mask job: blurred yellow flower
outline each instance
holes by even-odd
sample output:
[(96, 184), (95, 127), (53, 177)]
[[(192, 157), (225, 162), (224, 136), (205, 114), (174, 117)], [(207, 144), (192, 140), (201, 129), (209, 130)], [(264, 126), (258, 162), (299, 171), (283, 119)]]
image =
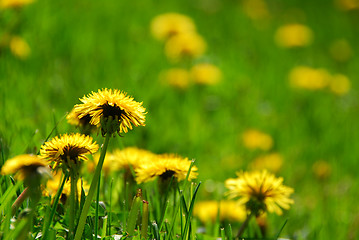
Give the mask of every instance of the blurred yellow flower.
[[(112, 153), (106, 153), (102, 168), (102, 170), (105, 176), (107, 176), (112, 172), (118, 170), (114, 165), (115, 161), (115, 159)], [(100, 157), (100, 153), (97, 153), (93, 155), (93, 160), (86, 161), (86, 165), (88, 172), (94, 172), (98, 163)]]
[[(141, 183), (150, 181), (154, 180), (157, 176), (164, 180), (170, 179), (173, 175), (177, 181), (185, 180), (192, 161), (188, 160), (188, 158), (183, 158), (179, 156), (170, 154), (164, 154), (162, 155), (158, 155), (157, 158), (146, 162), (135, 169), (136, 173), (136, 179), (137, 183)], [(190, 181), (198, 176), (197, 170), (197, 166), (192, 166), (188, 179)]]
[(75, 109), (74, 107), (66, 117), (67, 120), (69, 124), (79, 127), (81, 129), (82, 133), (89, 134), (97, 129), (98, 128), (94, 125), (90, 124), (91, 118), (92, 117), (88, 114), (80, 118), (79, 116), (80, 114), (75, 111)]
[(110, 118), (115, 125), (111, 125), (110, 130), (111, 134), (115, 132), (119, 134), (123, 132), (127, 133), (129, 129), (133, 129), (132, 125), (137, 126), (145, 126), (145, 109), (142, 105), (142, 102), (137, 102), (131, 97), (127, 96), (127, 94), (116, 89), (114, 90), (105, 88), (92, 93), (80, 99), (83, 104), (75, 104), (75, 113), (81, 118), (90, 115), (91, 117), (90, 124), (95, 125), (100, 127), (103, 135), (107, 133), (108, 129), (104, 129), (104, 125), (108, 123)]
[(219, 210), (219, 220), (222, 221), (239, 222), (243, 222), (247, 215), (246, 210), (243, 205), (239, 205), (237, 201), (227, 200), (223, 200), (219, 202), (217, 201), (204, 201), (196, 202), (194, 206), (193, 215), (199, 218), (201, 222), (205, 223), (210, 222), (215, 222), (217, 218)]
[(319, 179), (327, 179), (330, 175), (332, 170), (331, 166), (328, 162), (323, 160), (319, 160), (314, 163), (312, 167), (312, 170), (315, 176)]
[(13, 158), (6, 160), (4, 164), (1, 169), (1, 174), (4, 175), (15, 174), (15, 177), (20, 180), (24, 180), (27, 178), (33, 176), (31, 175), (36, 175), (43, 176), (47, 178), (50, 176), (49, 168), (47, 162), (35, 155), (29, 154), (25, 154), (23, 155), (19, 155)]
[(276, 31), (275, 36), (275, 40), (278, 45), (278, 46), (286, 48), (307, 46), (311, 44), (313, 39), (313, 35), (312, 30), (308, 27), (304, 25), (300, 24), (288, 24), (281, 27)]
[(330, 74), (324, 69), (314, 69), (309, 67), (303, 66), (298, 66), (291, 70), (290, 74), (289, 72), (289, 77), (290, 83), (293, 88), (301, 88), (311, 90), (316, 90), (325, 88), (328, 84), (330, 80)]
[(154, 37), (159, 40), (166, 40), (171, 37), (175, 35), (190, 32), (195, 32), (196, 28), (194, 23), (190, 17), (177, 13), (166, 13), (156, 16), (151, 22), (151, 32)]
[(72, 167), (80, 164), (82, 160), (89, 160), (86, 156), (88, 154), (93, 154), (98, 151), (99, 146), (93, 141), (92, 137), (77, 133), (75, 134), (65, 134), (59, 137), (57, 136), (42, 145), (40, 151), (41, 157), (49, 161), (54, 162), (54, 169), (64, 165), (68, 168), (72, 169)]
[(228, 190), (227, 194), (231, 199), (235, 198), (239, 198), (238, 203), (245, 205), (246, 209), (256, 216), (258, 216), (267, 211), (276, 213), (281, 216), (282, 212), (282, 209), (290, 209), (290, 204), (294, 204), (294, 201), (288, 197), (295, 191), (292, 188), (282, 185), (283, 178), (276, 178), (273, 174), (269, 173), (265, 169), (260, 172), (258, 171), (250, 172), (237, 172), (238, 179), (228, 179), (224, 182)]
[(174, 68), (161, 72), (160, 77), (160, 79), (163, 83), (179, 89), (187, 89), (189, 85), (190, 81), (190, 75), (188, 71), (184, 69), (180, 68)]
[(267, 134), (257, 130), (253, 129), (248, 129), (250, 130), (245, 131), (242, 136), (242, 139), (245, 147), (252, 150), (258, 149), (265, 150), (265, 151), (271, 149), (273, 145), (273, 140), (271, 136)]
[(337, 61), (343, 62), (348, 60), (352, 57), (353, 53), (352, 49), (347, 40), (343, 39), (341, 39), (333, 42), (330, 46), (329, 51), (332, 57)]
[(0, 0), (0, 9), (13, 8), (18, 8), (32, 3), (35, 0)]
[(210, 64), (206, 63), (202, 63), (194, 66), (192, 68), (190, 72), (191, 73), (191, 77), (194, 82), (198, 84), (207, 85), (214, 85), (220, 82), (222, 75), (221, 71), (217, 66)]
[[(44, 195), (54, 197), (61, 185), (62, 181), (61, 177), (64, 176), (60, 173), (62, 172), (56, 172), (53, 177), (53, 178), (48, 181), (47, 182), (46, 187), (43, 192)], [(89, 186), (87, 182), (83, 181), (84, 182), (78, 181), (77, 183), (77, 187), (78, 195), (81, 196), (81, 192), (82, 190), (81, 185), (83, 185), (84, 191), (87, 192), (89, 188)], [(70, 181), (66, 181), (63, 188), (62, 194), (69, 196), (71, 192), (71, 185)]]
[(206, 48), (206, 43), (202, 37), (196, 33), (182, 33), (184, 34), (179, 34), (172, 37), (166, 42), (165, 47), (165, 53), (168, 58), (173, 61), (176, 62), (183, 59), (190, 59), (199, 57), (205, 52)]
[(340, 74), (336, 74), (331, 77), (329, 84), (329, 89), (334, 93), (338, 95), (343, 95), (347, 94), (350, 90), (351, 86), (351, 83), (347, 76)]
[(242, 7), (244, 12), (247, 16), (253, 20), (259, 20), (268, 19), (270, 16), (268, 9), (267, 3), (265, 1), (261, 0), (243, 0), (242, 3)]
[(255, 170), (261, 170), (266, 169), (270, 171), (270, 172), (277, 173), (281, 168), (283, 164), (283, 160), (282, 156), (278, 153), (271, 153), (256, 158), (253, 162), (250, 163), (249, 168)]
[(26, 59), (30, 54), (31, 50), (28, 44), (23, 38), (19, 37), (12, 37), (10, 40), (10, 49), (13, 54), (17, 57), (21, 59)]
[(335, 0), (336, 4), (341, 10), (348, 11), (356, 9), (359, 9), (359, 0)]
[(156, 160), (157, 156), (157, 155), (147, 150), (138, 148), (136, 147), (127, 147), (121, 150), (119, 149), (114, 150), (112, 154), (113, 162), (113, 167), (120, 170), (121, 169), (128, 169), (132, 168), (134, 171), (142, 165), (146, 165), (148, 161), (152, 161)]

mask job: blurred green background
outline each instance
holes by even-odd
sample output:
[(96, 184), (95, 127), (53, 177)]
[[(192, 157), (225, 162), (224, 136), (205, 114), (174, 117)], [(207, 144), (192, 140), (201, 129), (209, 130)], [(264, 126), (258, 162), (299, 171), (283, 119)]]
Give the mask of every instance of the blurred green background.
[[(293, 207), (283, 217), (269, 216), (276, 232), (285, 219), (289, 219), (284, 231), (292, 239), (357, 239), (359, 224), (359, 206), (356, 202), (359, 184), (357, 174), (359, 150), (358, 89), (357, 77), (359, 72), (358, 44), (359, 40), (359, 2), (354, 0), (350, 1), (253, 0), (252, 4), (239, 0), (125, 1), (69, 1), (39, 0), (18, 10), (0, 9), (0, 34), (1, 38), (0, 63), (0, 136), (3, 159), (27, 152), (36, 153), (43, 142), (58, 122), (54, 135), (77, 130), (66, 123), (65, 115), (84, 95), (102, 88), (119, 88), (143, 103), (147, 110), (146, 127), (139, 127), (112, 142), (112, 149), (121, 146), (137, 146), (158, 153), (176, 153), (195, 160), (199, 170), (199, 180), (203, 182), (200, 199), (220, 198), (224, 190), (223, 183), (225, 179), (235, 177), (235, 171), (246, 170), (253, 159), (264, 154), (261, 150), (249, 150), (243, 145), (242, 134), (248, 129), (257, 129), (272, 136), (274, 147), (268, 151), (280, 153), (283, 158), (283, 165), (276, 175), (284, 177), (284, 184), (295, 189)], [(183, 63), (173, 63), (166, 58), (163, 43), (158, 41), (151, 35), (150, 24), (153, 17), (168, 12), (177, 12), (192, 18), (199, 33), (207, 42), (207, 51), (201, 58)], [(293, 68), (301, 65), (316, 68), (324, 68), (331, 74), (342, 74), (350, 78), (351, 88), (346, 94), (338, 95), (326, 89), (317, 90), (297, 89), (290, 87), (288, 75)], [(197, 62), (209, 62), (217, 66), (222, 72), (222, 81), (214, 86), (193, 85), (183, 91), (164, 84), (159, 79), (160, 72), (173, 67), (187, 67)], [(306, 46), (293, 48), (279, 47), (275, 40), (275, 34), (279, 27), (289, 23), (299, 23), (311, 28), (313, 35), (312, 43)], [(11, 25), (11, 34), (21, 36), (29, 45), (31, 52), (26, 59), (18, 59), (4, 43)], [(331, 50), (334, 42), (344, 40), (349, 46), (337, 54), (349, 49), (350, 53), (346, 59), (338, 59)], [(324, 177), (317, 176), (313, 170), (313, 164), (320, 160), (325, 161), (329, 169)], [(103, 142), (98, 135), (98, 143)]]

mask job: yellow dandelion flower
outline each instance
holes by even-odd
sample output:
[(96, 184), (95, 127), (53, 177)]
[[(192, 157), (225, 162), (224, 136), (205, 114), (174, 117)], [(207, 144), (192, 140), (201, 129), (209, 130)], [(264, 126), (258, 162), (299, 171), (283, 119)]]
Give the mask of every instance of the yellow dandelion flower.
[(129, 129), (133, 129), (132, 125), (137, 126), (145, 126), (145, 109), (142, 105), (142, 102), (136, 102), (133, 98), (126, 95), (127, 94), (118, 90), (106, 89), (106, 88), (92, 93), (80, 99), (82, 103), (75, 105), (75, 113), (79, 114), (79, 119), (89, 114), (91, 117), (90, 124), (100, 126), (104, 136), (108, 130), (104, 129), (104, 128), (110, 118), (114, 120), (112, 122), (117, 123), (109, 131), (112, 133), (117, 131), (118, 135), (123, 132), (127, 133)]
[[(115, 165), (116, 162), (115, 159), (114, 155), (111, 153), (106, 153), (102, 168), (102, 172), (103, 171), (105, 176), (107, 176), (112, 172), (118, 170)], [(96, 153), (93, 157), (93, 161), (90, 161), (92, 160), (86, 162), (87, 170), (90, 172), (94, 172), (97, 165), (100, 157), (100, 153)]]
[(266, 2), (262, 0), (243, 0), (242, 3), (242, 7), (244, 12), (247, 16), (253, 20), (264, 20), (269, 18), (270, 16)]
[(75, 134), (65, 134), (59, 137), (57, 136), (51, 140), (45, 143), (41, 146), (40, 153), (41, 157), (49, 161), (54, 162), (54, 168), (65, 165), (66, 167), (71, 168), (72, 166), (80, 164), (82, 160), (89, 160), (86, 156), (88, 154), (93, 154), (98, 151), (99, 146), (93, 141), (92, 137), (77, 133)]
[(290, 83), (293, 88), (299, 88), (311, 90), (316, 90), (325, 88), (328, 84), (330, 80), (330, 74), (324, 69), (314, 69), (309, 67), (303, 66), (298, 66), (291, 70), (289, 74), (289, 79)]
[(35, 0), (0, 0), (0, 9), (13, 8), (18, 8), (32, 3)]
[(49, 169), (47, 162), (35, 155), (29, 154), (23, 154), (25, 155), (20, 155), (13, 158), (9, 159), (6, 161), (1, 169), (1, 174), (4, 175), (15, 174), (15, 177), (20, 180), (24, 180), (30, 176), (33, 175), (39, 175), (48, 177), (50, 176)]
[(351, 85), (351, 83), (347, 76), (340, 74), (336, 74), (331, 77), (329, 84), (329, 89), (334, 93), (341, 96), (346, 94), (350, 91)]
[[(153, 178), (159, 177), (164, 180), (171, 178), (173, 176), (179, 181), (185, 180), (189, 169), (192, 162), (187, 158), (183, 158), (175, 155), (167, 154), (157, 156), (157, 158), (140, 165), (139, 167), (135, 169), (136, 173), (136, 179), (137, 183), (141, 183), (151, 181), (155, 179)], [(188, 179), (190, 181), (198, 176), (197, 170), (197, 166), (192, 166)]]
[(161, 73), (160, 75), (160, 79), (164, 84), (180, 89), (187, 89), (189, 85), (190, 81), (190, 75), (188, 71), (184, 69), (180, 68), (172, 68)]
[(199, 218), (201, 222), (205, 223), (209, 221), (214, 222), (217, 218), (219, 210), (219, 217), (220, 221), (241, 222), (245, 220), (247, 214), (246, 210), (243, 206), (238, 204), (237, 201), (227, 200), (223, 200), (219, 202), (215, 201), (203, 201), (195, 203), (193, 213), (193, 215)]
[(327, 179), (330, 175), (332, 170), (331, 166), (327, 161), (321, 160), (315, 162), (312, 167), (312, 170), (315, 176), (319, 179)]
[(251, 162), (249, 167), (254, 170), (261, 170), (266, 169), (270, 171), (275, 173), (279, 171), (281, 168), (283, 163), (283, 159), (281, 155), (278, 153), (271, 153), (256, 158), (253, 162)]
[(128, 147), (122, 150), (118, 149), (117, 149), (113, 151), (114, 166), (118, 169), (129, 169), (131, 168), (135, 170), (141, 166), (141, 165), (145, 164), (153, 159), (157, 158), (157, 155), (147, 150), (136, 148), (138, 147)]
[[(48, 181), (47, 182), (46, 187), (43, 192), (43, 195), (50, 196), (55, 196), (60, 187), (62, 182), (61, 181), (62, 174), (60, 172), (56, 172), (53, 177), (53, 178)], [(82, 192), (81, 184), (84, 189), (85, 192), (87, 192), (89, 188), (89, 187), (88, 183), (84, 181), (85, 182), (78, 181), (77, 184), (78, 195), (81, 196), (81, 190)], [(63, 188), (62, 194), (66, 195), (67, 197), (70, 195), (71, 191), (71, 185), (70, 181), (66, 181)]]
[(98, 128), (94, 125), (90, 124), (91, 118), (92, 117), (88, 114), (80, 118), (79, 116), (80, 114), (75, 111), (75, 109), (74, 107), (66, 117), (67, 120), (69, 124), (73, 125), (80, 128), (81, 132), (85, 134), (89, 134), (97, 129)]
[(245, 131), (242, 136), (242, 139), (245, 147), (252, 150), (258, 149), (265, 150), (265, 151), (271, 149), (273, 145), (273, 140), (271, 136), (267, 134), (257, 130), (253, 129), (248, 129), (250, 130)]
[(204, 40), (201, 36), (196, 33), (182, 33), (184, 34), (179, 34), (172, 37), (166, 42), (165, 47), (165, 53), (168, 58), (176, 63), (180, 60), (189, 58), (190, 59), (200, 57), (204, 53), (206, 49), (206, 44)]
[(196, 28), (194, 23), (190, 17), (177, 13), (166, 13), (157, 16), (152, 20), (151, 25), (151, 32), (154, 37), (159, 40), (165, 40), (175, 35), (190, 32), (195, 32)]
[(349, 11), (357, 9), (359, 9), (359, 0), (335, 0), (336, 4), (338, 8), (344, 11)]
[(282, 185), (283, 178), (277, 178), (272, 174), (268, 173), (265, 169), (260, 172), (259, 171), (249, 172), (238, 172), (237, 174), (238, 178), (234, 179), (227, 179), (225, 184), (228, 189), (227, 195), (231, 198), (239, 198), (239, 203), (245, 205), (246, 209), (257, 216), (267, 211), (276, 213), (281, 216), (282, 212), (282, 209), (289, 209), (291, 204), (293, 204), (293, 200), (288, 197), (295, 191), (292, 188)]
[(204, 63), (200, 64), (198, 64), (192, 67), (191, 72), (191, 77), (194, 82), (199, 84), (206, 85), (214, 85), (221, 81), (222, 74), (221, 70), (216, 66), (212, 64)]
[(278, 45), (278, 46), (286, 48), (298, 47), (302, 47), (307, 46), (311, 44), (313, 40), (313, 35), (312, 30), (308, 27), (304, 25), (300, 24), (288, 24), (281, 27), (276, 31), (275, 36), (275, 40)]
[(10, 40), (10, 49), (13, 54), (17, 57), (21, 59), (26, 59), (30, 54), (31, 50), (28, 44), (23, 38), (19, 37), (12, 37)]
[(329, 51), (334, 60), (341, 62), (344, 62), (348, 60), (352, 57), (353, 53), (353, 51), (350, 45), (347, 40), (343, 39), (341, 39), (334, 41), (330, 46)]

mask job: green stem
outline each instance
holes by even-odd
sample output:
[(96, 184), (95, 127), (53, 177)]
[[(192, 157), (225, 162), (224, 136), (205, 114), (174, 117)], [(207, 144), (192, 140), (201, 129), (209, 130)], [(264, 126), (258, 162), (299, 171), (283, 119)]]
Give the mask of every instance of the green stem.
[(62, 181), (61, 185), (56, 194), (52, 209), (51, 210), (50, 216), (47, 220), (44, 226), (43, 231), (44, 232), (43, 239), (47, 239), (47, 234), (51, 224), (53, 218), (55, 214), (56, 210), (60, 197), (62, 194), (63, 189), (66, 181), (69, 175), (69, 173), (67, 172), (64, 177)]
[(245, 220), (242, 224), (240, 229), (239, 230), (237, 234), (237, 238), (240, 238), (244, 232), (247, 227), (250, 220), (253, 215), (254, 217), (254, 214), (252, 213), (248, 215), (247, 216)]
[(98, 184), (96, 197), (96, 201), (95, 216), (95, 227), (94, 231), (95, 237), (97, 240), (98, 232), (98, 220), (99, 204), (100, 187), (101, 183), (101, 174), (99, 175)]
[(76, 200), (77, 190), (77, 175), (73, 168), (70, 171), (71, 180), (71, 184), (70, 203), (70, 210), (69, 208), (70, 214), (69, 233), (70, 239), (74, 239), (73, 238), (75, 231), (75, 218), (77, 214), (76, 213), (76, 204), (77, 198)]
[(105, 139), (103, 146), (96, 170), (91, 183), (90, 188), (83, 207), (80, 217), (79, 222), (75, 236), (75, 240), (80, 240), (84, 229), (88, 212), (91, 205), (91, 203), (97, 188), (99, 178), (101, 174), (101, 171), (104, 160), (106, 153), (111, 134), (107, 133)]

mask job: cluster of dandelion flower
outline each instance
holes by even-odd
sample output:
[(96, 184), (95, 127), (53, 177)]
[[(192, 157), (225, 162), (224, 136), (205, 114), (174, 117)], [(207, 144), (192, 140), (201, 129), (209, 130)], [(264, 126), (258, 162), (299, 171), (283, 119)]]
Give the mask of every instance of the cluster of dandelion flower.
[(293, 201), (290, 196), (293, 192), (292, 188), (283, 185), (283, 178), (276, 178), (273, 174), (269, 173), (265, 170), (260, 171), (248, 172), (237, 172), (238, 177), (234, 179), (227, 179), (225, 184), (228, 189), (227, 195), (230, 199), (239, 198), (238, 200), (239, 204), (243, 204), (250, 213), (255, 216), (258, 216), (267, 211), (276, 213), (281, 216), (282, 212), (282, 209), (289, 209)]
[(255, 129), (247, 129), (242, 135), (242, 139), (245, 147), (252, 150), (259, 149), (266, 151), (271, 149), (273, 145), (273, 140), (271, 136), (265, 133)]
[(280, 27), (277, 31), (275, 35), (275, 40), (278, 45), (278, 46), (286, 48), (302, 47), (307, 46), (311, 44), (313, 40), (313, 35), (312, 30), (308, 27), (304, 25), (295, 23), (296, 24), (288, 24)]
[(290, 83), (293, 88), (313, 90), (319, 90), (328, 87), (330, 91), (337, 95), (344, 95), (348, 93), (351, 87), (351, 83), (349, 79), (345, 75), (339, 74), (330, 74), (327, 70), (323, 69), (317, 69), (305, 66), (297, 66), (290, 71), (289, 75), (289, 79)]
[(92, 93), (80, 99), (82, 103), (75, 105), (74, 110), (80, 119), (86, 116), (91, 116), (90, 124), (100, 127), (103, 135), (107, 133), (112, 134), (116, 132), (119, 134), (123, 132), (127, 133), (129, 129), (133, 129), (132, 125), (137, 126), (145, 126), (145, 109), (142, 105), (142, 103), (136, 102), (133, 98), (126, 95), (127, 94), (116, 89), (114, 90), (105, 88)]

